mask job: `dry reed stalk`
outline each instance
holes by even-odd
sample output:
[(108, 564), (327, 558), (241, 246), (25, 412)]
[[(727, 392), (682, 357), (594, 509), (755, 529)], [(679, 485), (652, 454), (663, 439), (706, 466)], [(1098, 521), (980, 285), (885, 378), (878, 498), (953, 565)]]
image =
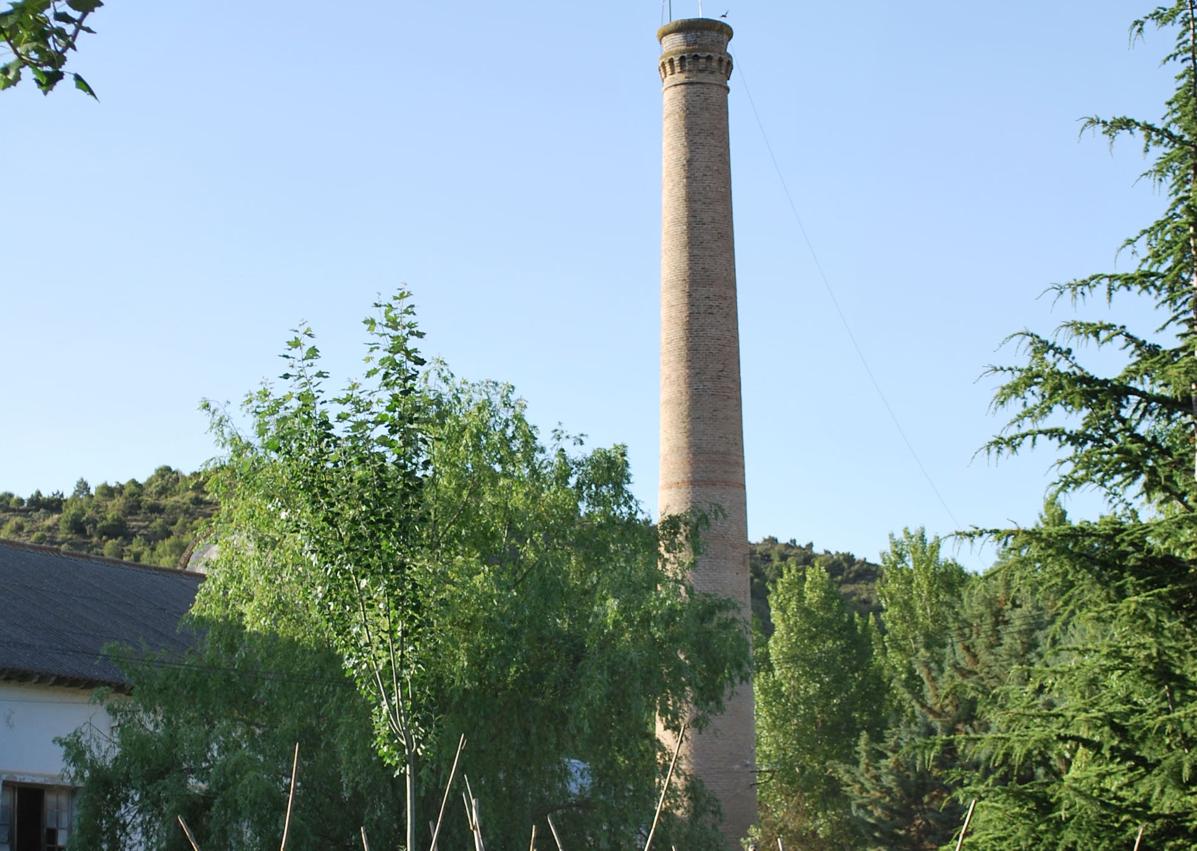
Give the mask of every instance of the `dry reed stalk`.
[(977, 801), (975, 797), (970, 803), (956, 846), (955, 851), (961, 851), (964, 841), (966, 833), (971, 821)]
[(473, 795), (468, 776), (463, 774), (463, 780), (466, 786), (466, 790), (463, 794), (463, 801), (466, 808), (467, 822), (473, 838), (476, 851), (485, 851), (481, 831), (479, 818), (478, 801)]
[(293, 765), (284, 826), (284, 830), (280, 846), (280, 851), (285, 851), (289, 832), (289, 827), (292, 813), (296, 781), (299, 750), (299, 742), (295, 744), (293, 759)]
[(546, 814), (546, 820), (558, 849), (558, 851), (563, 851), (563, 847), (554, 824), (550, 816)]
[(184, 834), (194, 851), (200, 851), (199, 847), (195, 838), (182, 816), (178, 814), (177, 819), (181, 827)]
[(781, 838), (779, 836), (777, 839), (777, 843), (779, 851), (785, 851), (785, 849)]
[(475, 837), (476, 847), (477, 851), (485, 851), (485, 846), (481, 829), (480, 822), (479, 802), (477, 798), (473, 798), (473, 817), (476, 830)]
[(687, 729), (687, 724), (683, 723), (679, 733), (665, 781), (663, 785), (650, 830), (643, 851), (650, 851), (651, 845), (671, 780), (675, 769), (676, 763)]
[(1145, 825), (1141, 825), (1138, 832), (1133, 851), (1139, 851), (1141, 843), (1144, 833), (1145, 829)]
[(537, 828), (535, 824), (533, 824), (532, 827), (530, 843), (529, 847), (529, 851), (535, 851), (535, 842), (536, 838)]
[(361, 826), (360, 830), (363, 849), (363, 851), (370, 851), (366, 832), (364, 826)]
[(466, 739), (463, 733), (460, 737), (459, 742), (452, 765), (449, 779), (443, 796), (437, 821), (432, 833), (432, 838), (430, 847), (430, 851), (436, 851), (439, 832), (442, 822), (447, 802), (455, 776), (460, 755), (465, 745)]
[(474, 831), (474, 827), (469, 798), (465, 792), (462, 793), (463, 803), (466, 810), (467, 822), (467, 826), (471, 833), (471, 835)]

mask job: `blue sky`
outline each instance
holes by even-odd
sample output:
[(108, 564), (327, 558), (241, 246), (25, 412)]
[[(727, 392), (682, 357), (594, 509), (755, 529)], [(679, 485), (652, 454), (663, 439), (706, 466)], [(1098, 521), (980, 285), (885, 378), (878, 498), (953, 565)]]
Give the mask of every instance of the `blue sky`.
[[(100, 93), (98, 104), (66, 87), (45, 99), (29, 85), (0, 95), (5, 170), (4, 263), (0, 271), (0, 488), (24, 493), (147, 475), (161, 463), (192, 470), (214, 455), (199, 400), (234, 400), (280, 370), (282, 341), (301, 318), (313, 323), (334, 372), (349, 375), (363, 351), (360, 320), (377, 294), (409, 286), (428, 336), (423, 347), (465, 377), (512, 381), (545, 431), (558, 423), (598, 444), (627, 443), (640, 499), (655, 511), (660, 154), (659, 1), (595, 4), (353, 3), (352, 13), (322, 2), (108, 2), (74, 63)], [(876, 558), (890, 532), (922, 524), (932, 532), (1035, 520), (1053, 458), (1047, 451), (996, 466), (972, 455), (1002, 423), (987, 411), (994, 384), (978, 378), (986, 364), (1015, 358), (999, 342), (1022, 326), (1048, 329), (1069, 311), (1038, 296), (1050, 282), (1114, 267), (1119, 242), (1159, 213), (1164, 200), (1136, 177), (1145, 165), (1136, 147), (1078, 138), (1078, 118), (1092, 113), (1158, 116), (1172, 73), (1158, 66), (1164, 37), (1128, 50), (1127, 27), (1135, 5), (1104, 0), (821, 4), (707, 1), (707, 15), (727, 14), (736, 64), (730, 95), (750, 531)], [(750, 103), (755, 107), (826, 276), (872, 371), (948, 508), (923, 477), (856, 356), (793, 217)], [(979, 568), (989, 555), (964, 549), (958, 557)], [(675, 0), (674, 17), (693, 15), (697, 5)]]

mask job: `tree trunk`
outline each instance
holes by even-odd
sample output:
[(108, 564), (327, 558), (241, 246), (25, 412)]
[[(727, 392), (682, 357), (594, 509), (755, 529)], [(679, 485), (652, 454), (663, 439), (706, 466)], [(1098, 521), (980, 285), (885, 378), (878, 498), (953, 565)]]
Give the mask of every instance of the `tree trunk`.
[(407, 747), (405, 751), (406, 762), (405, 766), (406, 806), (406, 851), (416, 851), (417, 847), (416, 842), (416, 792), (415, 759), (414, 749)]

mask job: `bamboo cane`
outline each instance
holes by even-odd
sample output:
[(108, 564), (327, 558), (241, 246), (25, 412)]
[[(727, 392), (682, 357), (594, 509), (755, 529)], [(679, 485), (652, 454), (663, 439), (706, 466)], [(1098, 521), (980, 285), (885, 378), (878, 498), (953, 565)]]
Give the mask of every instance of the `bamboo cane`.
[(1145, 825), (1141, 825), (1138, 832), (1133, 851), (1139, 851), (1141, 843), (1144, 833), (1145, 829)]
[(299, 751), (299, 743), (296, 742), (294, 750), (293, 765), (283, 834), (280, 846), (280, 851), (285, 851), (289, 832), (290, 821), (292, 813), (295, 790)]
[(465, 792), (462, 793), (463, 803), (466, 810), (467, 822), (467, 826), (472, 835), (474, 828), (472, 813), (469, 798)]
[(532, 827), (530, 843), (529, 847), (529, 851), (535, 851), (535, 843), (537, 830), (537, 826), (533, 823)]
[(652, 823), (643, 851), (650, 851), (651, 843), (655, 832), (677, 761), (687, 728), (687, 724), (683, 722), (674, 750), (666, 777)]
[(180, 814), (177, 818), (184, 834), (194, 851), (200, 851), (199, 847), (195, 838), (182, 816)]
[(473, 816), (475, 828), (475, 842), (477, 851), (485, 851), (485, 846), (480, 821), (480, 811), (478, 798), (473, 798)]
[(563, 847), (554, 824), (550, 816), (546, 814), (546, 820), (558, 849), (558, 851), (563, 851)]
[(466, 786), (466, 791), (462, 794), (467, 813), (467, 821), (472, 834), (476, 851), (485, 851), (481, 831), (479, 817), (478, 802), (473, 793), (467, 775), (463, 775), (463, 780)]
[(966, 833), (971, 821), (977, 801), (975, 797), (970, 803), (958, 840), (956, 846), (955, 851), (961, 851), (964, 841)]
[(436, 851), (439, 832), (442, 822), (445, 809), (454, 779), (461, 753), (464, 748), (466, 739), (463, 733), (460, 737), (459, 742), (452, 765), (450, 774), (442, 800), (438, 817), (432, 836), (430, 851)]
[(364, 826), (361, 826), (360, 830), (363, 849), (363, 851), (370, 851), (366, 832)]

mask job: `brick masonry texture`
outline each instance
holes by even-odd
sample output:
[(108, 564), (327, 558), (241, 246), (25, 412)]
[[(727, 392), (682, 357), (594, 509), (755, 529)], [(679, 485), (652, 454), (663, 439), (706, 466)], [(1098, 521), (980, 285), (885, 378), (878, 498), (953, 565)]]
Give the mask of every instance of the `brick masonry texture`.
[[(734, 599), (747, 621), (750, 609), (736, 286), (733, 233), (727, 97), (732, 61), (726, 50), (733, 30), (718, 20), (694, 19), (671, 22), (657, 33), (662, 47), (659, 71), (663, 86), (663, 136), (660, 437), (660, 514), (680, 513), (695, 508), (709, 512), (712, 522), (703, 537), (704, 550), (692, 572), (694, 588)], [(754, 710), (751, 686), (744, 685), (730, 698), (725, 713), (701, 734), (689, 735), (681, 757), (721, 802), (729, 847), (740, 848), (738, 840), (756, 820), (754, 781)]]

